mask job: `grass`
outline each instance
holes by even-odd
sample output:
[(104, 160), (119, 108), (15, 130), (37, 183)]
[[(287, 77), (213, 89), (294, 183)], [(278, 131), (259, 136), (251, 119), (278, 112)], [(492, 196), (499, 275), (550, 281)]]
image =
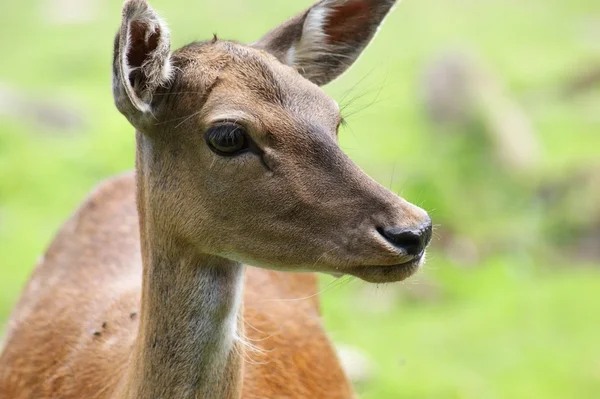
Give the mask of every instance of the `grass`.
[[(597, 260), (586, 263), (555, 256), (548, 225), (562, 226), (597, 209), (597, 203), (575, 194), (563, 206), (568, 212), (543, 206), (534, 195), (539, 183), (557, 176), (568, 176), (569, 171), (598, 161), (600, 142), (600, 88), (567, 102), (558, 95), (562, 84), (585, 65), (600, 60), (600, 12), (596, 0), (544, 1), (407, 0), (400, 5), (355, 68), (325, 89), (339, 100), (363, 96), (350, 107), (349, 128), (342, 132), (341, 147), (374, 178), (429, 210), (441, 228), (437, 247), (422, 275), (411, 282), (391, 287), (368, 288), (359, 281), (324, 291), (325, 324), (336, 341), (361, 348), (373, 358), (377, 371), (371, 381), (357, 387), (363, 398), (557, 398), (594, 398), (600, 390), (600, 347), (597, 338), (599, 273)], [(0, 34), (8, 40), (0, 41), (0, 81), (32, 97), (74, 106), (88, 121), (82, 130), (68, 133), (39, 126), (34, 120), (0, 116), (0, 323), (6, 319), (37, 257), (43, 252), (57, 228), (99, 180), (133, 166), (133, 131), (113, 107), (110, 86), (111, 42), (119, 22), (120, 0), (104, 1), (92, 21), (82, 25), (54, 25), (47, 23), (38, 1), (0, 3)], [(427, 120), (420, 95), (423, 68), (440, 53), (454, 48), (474, 55), (505, 84), (509, 93), (530, 117), (542, 148), (542, 158), (528, 177), (511, 176), (485, 152), (485, 146), (468, 136), (440, 135)], [(272, 0), (156, 0), (152, 2), (172, 26), (174, 47), (218, 33), (220, 37), (251, 41), (310, 2), (283, 3)], [(469, 267), (446, 252), (443, 243), (448, 230), (470, 239), (479, 254)], [(433, 282), (440, 295), (431, 300), (406, 298), (423, 287), (425, 279)]]
[[(367, 301), (351, 286), (331, 291), (325, 300), (325, 314), (335, 340), (359, 346), (377, 360), (378, 368), (375, 380), (364, 389), (364, 398), (526, 398), (539, 397), (562, 398), (593, 398), (600, 385), (599, 351), (593, 319), (597, 311), (592, 301), (598, 288), (598, 273), (589, 269), (555, 273), (517, 272), (502, 260), (494, 260), (479, 269), (457, 272), (456, 265), (435, 262), (446, 269), (434, 272), (444, 294), (441, 300), (429, 303), (400, 300), (394, 307), (382, 312), (377, 310), (378, 301)], [(407, 284), (400, 289), (411, 290), (411, 285)]]

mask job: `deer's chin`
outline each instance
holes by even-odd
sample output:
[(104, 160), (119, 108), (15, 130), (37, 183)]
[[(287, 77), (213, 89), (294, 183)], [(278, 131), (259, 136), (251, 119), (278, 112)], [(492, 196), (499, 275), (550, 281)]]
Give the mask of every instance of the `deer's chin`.
[(404, 263), (392, 265), (359, 266), (348, 269), (345, 273), (352, 275), (370, 283), (390, 283), (402, 281), (408, 278), (416, 273), (424, 262), (424, 256), (421, 256), (410, 261)]

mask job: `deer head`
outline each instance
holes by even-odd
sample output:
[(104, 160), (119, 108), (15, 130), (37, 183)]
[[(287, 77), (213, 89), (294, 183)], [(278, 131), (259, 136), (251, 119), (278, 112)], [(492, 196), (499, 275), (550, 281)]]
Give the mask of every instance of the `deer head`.
[(402, 199), (370, 178), (342, 152), (337, 143), (337, 131), (341, 121), (339, 106), (320, 87), (342, 74), (361, 54), (394, 4), (395, 0), (323, 0), (276, 28), (251, 46), (215, 39), (191, 44), (171, 53), (168, 27), (144, 0), (128, 0), (124, 8), (122, 25), (115, 42), (114, 67), (114, 93), (116, 105), (137, 130), (137, 166), (142, 234), (153, 235), (151, 242), (165, 241), (185, 243), (200, 252), (261, 267), (291, 271), (308, 271), (353, 275), (370, 282), (389, 282), (403, 280), (418, 269), (431, 236), (431, 222), (426, 212)]

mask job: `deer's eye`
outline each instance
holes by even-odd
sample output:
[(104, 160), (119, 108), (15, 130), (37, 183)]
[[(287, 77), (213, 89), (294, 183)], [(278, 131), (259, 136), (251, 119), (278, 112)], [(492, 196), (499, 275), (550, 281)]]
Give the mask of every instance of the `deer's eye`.
[(212, 127), (206, 132), (205, 137), (207, 144), (212, 151), (218, 155), (225, 156), (233, 156), (241, 154), (249, 149), (247, 133), (243, 127), (233, 123), (222, 123)]

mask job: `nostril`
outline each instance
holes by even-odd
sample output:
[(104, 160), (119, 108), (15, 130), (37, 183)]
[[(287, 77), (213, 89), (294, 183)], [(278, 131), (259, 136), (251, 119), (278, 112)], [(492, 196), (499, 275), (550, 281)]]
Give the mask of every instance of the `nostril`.
[(404, 250), (407, 254), (412, 255), (417, 255), (421, 252), (423, 248), (421, 236), (419, 233), (414, 231), (401, 229), (389, 229), (384, 231), (384, 237), (391, 243), (395, 246)]
[(429, 242), (431, 238), (432, 230), (431, 222), (430, 222), (415, 230), (403, 228), (378, 228), (377, 231), (389, 242), (398, 248), (404, 250), (409, 255), (416, 256), (422, 253)]

